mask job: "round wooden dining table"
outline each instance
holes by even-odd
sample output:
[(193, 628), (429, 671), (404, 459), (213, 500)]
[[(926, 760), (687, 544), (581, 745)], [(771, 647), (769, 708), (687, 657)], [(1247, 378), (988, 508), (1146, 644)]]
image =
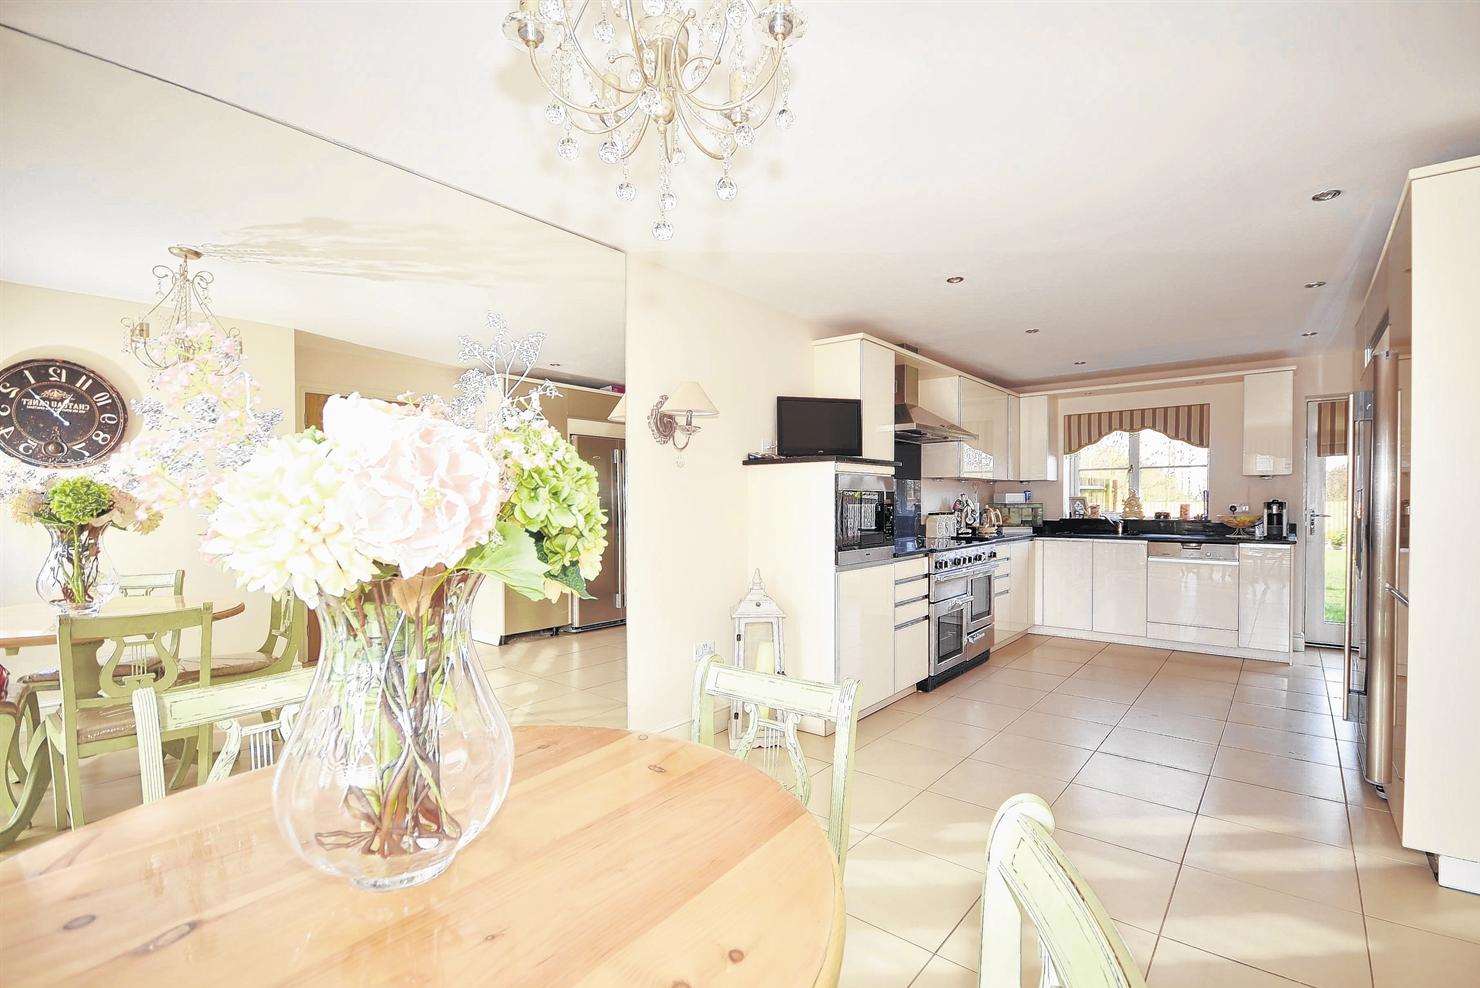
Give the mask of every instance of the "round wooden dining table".
[[(56, 645), (58, 611), (48, 604), (37, 602), (0, 607), (0, 650), (10, 654), (22, 647)], [(97, 617), (117, 617), (141, 615), (201, 606), (208, 601), (196, 597), (165, 594), (159, 595), (118, 596), (102, 605)], [(214, 620), (221, 620), (241, 614), (246, 609), (243, 600), (231, 597), (212, 597)]]
[(565, 985), (671, 988), (834, 985), (841, 965), (844, 920), (839, 870), (824, 831), (799, 802), (761, 772), (715, 749), (672, 738), (603, 728), (524, 726), (515, 729), (516, 759), (511, 791), (496, 817), (441, 876), (418, 888), (380, 893), (361, 891), (302, 862), (278, 833), (271, 806), (271, 769), (248, 773), (104, 819), (0, 861), (0, 950), (8, 986), (92, 982), (103, 984), (466, 984), (552, 988)]

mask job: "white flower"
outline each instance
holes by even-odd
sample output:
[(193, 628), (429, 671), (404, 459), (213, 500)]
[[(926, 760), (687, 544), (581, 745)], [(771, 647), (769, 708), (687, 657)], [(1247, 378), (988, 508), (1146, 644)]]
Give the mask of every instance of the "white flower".
[(231, 570), (245, 589), (276, 594), (289, 590), (313, 607), (322, 596), (338, 596), (374, 575), (374, 561), (362, 549), (350, 522), (352, 505), (346, 472), (336, 463), (333, 446), (300, 434), (272, 440), (246, 465), (228, 477), (218, 488), (220, 499), (211, 516), (201, 549)]

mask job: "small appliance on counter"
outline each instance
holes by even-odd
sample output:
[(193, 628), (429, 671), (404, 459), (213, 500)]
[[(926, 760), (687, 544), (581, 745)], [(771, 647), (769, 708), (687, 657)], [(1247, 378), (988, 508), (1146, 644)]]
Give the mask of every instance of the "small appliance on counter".
[(947, 511), (945, 512), (932, 512), (926, 515), (924, 525), (926, 540), (946, 540), (955, 538), (958, 532), (958, 521), (955, 512)]
[(1284, 538), (1286, 533), (1286, 526), (1287, 506), (1285, 501), (1278, 499), (1272, 499), (1264, 503), (1264, 523), (1266, 538)]

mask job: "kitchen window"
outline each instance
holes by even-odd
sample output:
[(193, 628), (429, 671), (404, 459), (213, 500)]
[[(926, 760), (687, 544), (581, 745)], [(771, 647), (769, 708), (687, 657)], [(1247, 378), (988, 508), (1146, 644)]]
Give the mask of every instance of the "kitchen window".
[[(1209, 450), (1171, 438), (1151, 428), (1132, 432), (1115, 431), (1066, 458), (1066, 496), (1084, 496), (1087, 506), (1099, 506), (1101, 513), (1122, 511), (1127, 493), (1139, 491), (1145, 516), (1149, 518), (1159, 511), (1168, 512), (1173, 519), (1179, 517), (1181, 505), (1187, 504), (1192, 518), (1205, 512), (1209, 473)], [(1065, 516), (1070, 512), (1066, 501)]]

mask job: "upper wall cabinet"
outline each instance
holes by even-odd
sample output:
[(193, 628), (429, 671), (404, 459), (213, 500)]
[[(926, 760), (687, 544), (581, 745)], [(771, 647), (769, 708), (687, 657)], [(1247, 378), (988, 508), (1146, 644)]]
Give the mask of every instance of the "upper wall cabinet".
[(854, 398), (861, 400), (862, 430), (862, 456), (871, 459), (894, 460), (894, 353), (885, 347), (867, 340), (851, 339), (814, 346), (814, 389), (817, 397)]
[(1013, 456), (1008, 479), (1023, 481), (1058, 481), (1058, 456), (1054, 448), (1054, 438), (1057, 433), (1053, 422), (1054, 402), (1048, 395), (1031, 395), (1013, 399), (1016, 409), (1011, 430)]
[(1281, 370), (1245, 375), (1244, 380), (1242, 474), (1252, 476), (1289, 475), (1293, 473), (1294, 385), (1294, 370)]
[(978, 436), (977, 442), (933, 443), (922, 447), (922, 475), (928, 478), (992, 480), (1006, 478), (1009, 459), (1009, 394), (962, 376), (952, 376), (921, 380), (918, 400), (922, 406), (960, 425)]

